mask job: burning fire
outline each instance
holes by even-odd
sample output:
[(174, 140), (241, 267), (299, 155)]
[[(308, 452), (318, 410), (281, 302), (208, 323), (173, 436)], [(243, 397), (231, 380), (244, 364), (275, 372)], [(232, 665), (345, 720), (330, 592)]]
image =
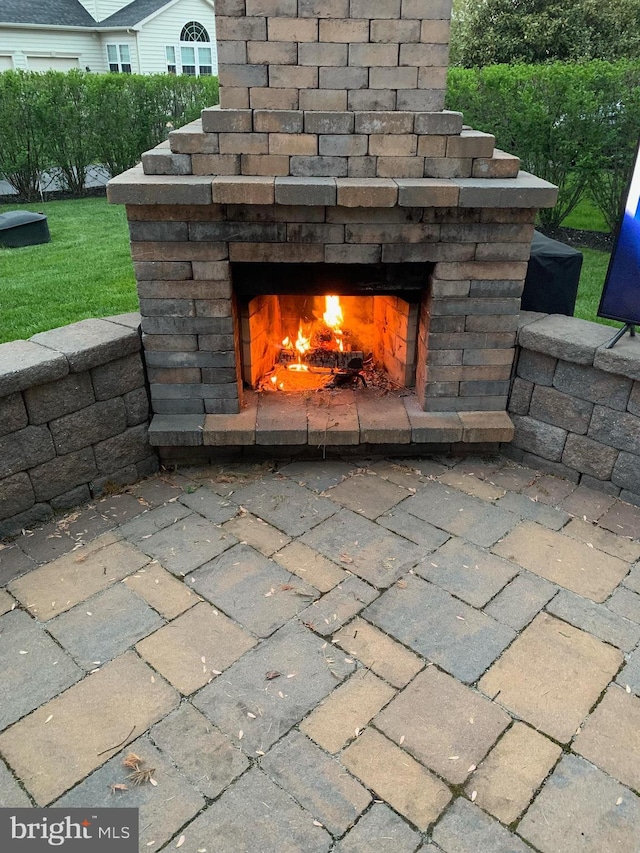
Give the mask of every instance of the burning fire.
[(326, 325), (333, 330), (337, 345), (340, 352), (344, 351), (342, 326), (343, 320), (343, 313), (338, 296), (327, 295), (325, 298), (326, 309), (323, 315), (323, 319)]

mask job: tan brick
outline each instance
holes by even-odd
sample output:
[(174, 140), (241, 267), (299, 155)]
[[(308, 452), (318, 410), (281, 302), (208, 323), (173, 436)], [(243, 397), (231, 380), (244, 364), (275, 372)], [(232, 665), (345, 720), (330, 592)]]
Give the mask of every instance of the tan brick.
[(214, 243), (203, 243), (197, 246), (192, 242), (168, 243), (146, 242), (144, 243), (131, 243), (131, 253), (134, 261), (168, 261), (213, 260), (226, 257), (228, 252), (226, 244)]
[(379, 135), (398, 134), (403, 135), (412, 134), (414, 125), (414, 117), (412, 113), (407, 112), (379, 111), (355, 112), (355, 133)]
[(318, 137), (312, 134), (272, 133), (269, 136), (269, 153), (277, 155), (307, 155), (314, 156), (318, 154)]
[(338, 134), (336, 135), (323, 135), (319, 137), (318, 153), (322, 156), (362, 156), (367, 154), (368, 146), (368, 137), (364, 135), (344, 134)]
[(138, 736), (178, 705), (180, 696), (132, 652), (127, 652), (41, 707), (5, 731), (0, 737), (0, 751), (40, 806), (45, 806), (106, 761), (120, 748)]
[(253, 119), (255, 131), (271, 133), (303, 133), (304, 115), (303, 110), (255, 110)]
[(285, 547), (290, 541), (289, 537), (263, 520), (245, 512), (239, 514), (222, 525), (223, 528), (233, 534), (239, 540), (246, 543), (267, 557), (271, 557), (276, 551)]
[(297, 0), (246, 0), (246, 12), (247, 16), (285, 16), (297, 14)]
[(256, 42), (247, 42), (247, 57), (249, 62), (254, 64), (277, 65), (295, 65), (297, 62), (297, 44), (290, 42)]
[(583, 756), (619, 781), (635, 790), (640, 788), (640, 699), (615, 685), (611, 685), (601, 702), (590, 716), (573, 744), (574, 751)]
[(230, 154), (220, 155), (194, 154), (192, 157), (192, 167), (194, 174), (203, 175), (236, 175), (240, 173), (240, 156)]
[(371, 42), (392, 43), (412, 43), (421, 41), (420, 35), (421, 23), (417, 20), (392, 21), (386, 20), (371, 20), (370, 37)]
[(245, 109), (249, 108), (249, 89), (246, 87), (230, 88), (232, 87), (221, 87), (219, 93), (220, 107), (226, 110)]
[(418, 138), (415, 134), (393, 135), (380, 135), (374, 134), (369, 137), (369, 154), (376, 156), (398, 157), (413, 156), (417, 154), (417, 142)]
[(442, 19), (449, 19), (451, 12), (451, 0), (402, 0), (402, 18), (437, 20)]
[(301, 90), (299, 97), (299, 105), (301, 110), (316, 111), (322, 111), (347, 110), (347, 90), (341, 90), (321, 89), (323, 90), (312, 89), (310, 90)]
[[(265, 17), (233, 17), (220, 15), (216, 15), (216, 36), (219, 41), (262, 41), (266, 40), (267, 34), (267, 26)], [(295, 39), (285, 39), (288, 40), (297, 40)]]
[(357, 618), (341, 630), (333, 637), (336, 644), (355, 657), (370, 669), (396, 687), (404, 687), (424, 666), (423, 662), (414, 654), (361, 618)]
[(41, 621), (45, 621), (67, 610), (147, 564), (150, 559), (131, 544), (122, 541), (114, 534), (109, 533), (101, 536), (89, 544), (27, 573), (9, 584), (8, 589), (29, 611)]
[(201, 602), (137, 644), (136, 649), (146, 660), (183, 694), (187, 695), (209, 682), (216, 673), (226, 669), (256, 643), (251, 636), (225, 616), (205, 602)]
[(297, 110), (299, 99), (299, 89), (292, 89), (251, 88), (250, 93), (250, 104), (253, 109), (278, 110)]
[(263, 133), (221, 133), (219, 137), (220, 150), (221, 154), (268, 154), (268, 135)]
[(451, 181), (426, 178), (422, 180), (398, 180), (399, 195), (398, 200), (399, 205), (413, 207), (439, 207), (456, 206), (459, 194), (459, 188)]
[(269, 177), (276, 176), (285, 176), (289, 175), (289, 157), (286, 155), (257, 155), (247, 154), (241, 156), (241, 170), (243, 175), (248, 175)]
[(298, 0), (298, 13), (300, 17), (332, 18), (343, 19), (348, 17), (349, 13), (349, 0)]
[(384, 178), (421, 178), (424, 172), (424, 158), (420, 157), (378, 156), (377, 159), (376, 169), (377, 177)]
[(445, 156), (446, 151), (447, 139), (443, 136), (428, 135), (419, 136), (418, 143), (418, 154), (425, 157), (437, 158)]
[(321, 42), (326, 42), (352, 44), (357, 42), (366, 43), (369, 41), (369, 20), (341, 19), (321, 19), (319, 22), (319, 38)]
[(467, 795), (472, 796), (476, 792), (475, 803), (507, 825), (516, 820), (528, 806), (534, 794), (562, 753), (560, 747), (523, 723), (516, 722), (501, 739), (471, 778), (466, 786)]
[(418, 67), (371, 67), (369, 77), (369, 85), (371, 89), (416, 89), (418, 81)]
[(448, 59), (449, 49), (448, 44), (400, 44), (399, 66), (416, 66), (422, 68), (433, 66), (437, 66), (442, 67), (448, 65)]
[(286, 66), (271, 65), (269, 68), (269, 86), (272, 88), (299, 88), (301, 89), (318, 87), (318, 67)]
[(318, 19), (308, 18), (300, 18), (274, 17), (267, 19), (268, 40), (271, 42), (279, 41), (300, 43), (303, 42), (314, 42), (318, 40)]
[(489, 158), (492, 156), (495, 144), (495, 138), (493, 135), (484, 133), (477, 131), (464, 131), (458, 136), (450, 136), (447, 140), (447, 157), (458, 158), (476, 157)]
[(253, 204), (269, 205), (274, 203), (275, 183), (275, 178), (263, 177), (226, 177), (215, 177), (212, 183), (212, 196), (216, 202), (223, 204)]
[(400, 19), (400, 0), (352, 0), (351, 5), (351, 15), (356, 18), (383, 19)]
[(423, 831), (436, 820), (449, 803), (452, 795), (445, 785), (406, 753), (373, 729), (368, 729), (342, 753), (341, 761), (347, 769), (401, 814)]
[(493, 547), (495, 552), (541, 576), (596, 602), (604, 602), (629, 570), (625, 561), (583, 544), (561, 533), (553, 531), (531, 521), (524, 521)]
[(402, 739), (404, 748), (422, 763), (453, 784), (462, 784), (469, 775), (469, 767), (479, 763), (509, 724), (510, 718), (502, 709), (452, 677), (429, 666), (375, 718), (375, 726), (398, 744)]
[(524, 280), (527, 272), (527, 264), (515, 262), (468, 262), (464, 263), (438, 263), (436, 274), (438, 278), (453, 280)]
[(450, 38), (450, 22), (447, 18), (446, 20), (423, 20), (421, 26), (421, 32), (420, 41), (427, 44), (445, 44), (449, 42)]
[(327, 592), (347, 577), (347, 573), (342, 569), (309, 547), (300, 542), (293, 542), (273, 555), (273, 559), (287, 570), (295, 574), (322, 592)]
[(376, 66), (390, 67), (398, 65), (398, 58), (399, 52), (397, 44), (391, 43), (387, 44), (352, 44), (349, 48), (349, 66), (363, 66), (367, 67)]
[(471, 158), (427, 157), (425, 160), (425, 177), (442, 178), (449, 178), (470, 177), (471, 175), (473, 161)]
[(158, 564), (154, 563), (126, 578), (124, 582), (128, 587), (139, 595), (166, 619), (173, 619), (200, 601), (200, 597)]
[(345, 207), (373, 207), (377, 208), (394, 207), (397, 201), (398, 189), (394, 181), (378, 179), (344, 179), (338, 178), (336, 182), (337, 190), (337, 205)]
[(300, 725), (300, 729), (325, 750), (331, 753), (336, 753), (357, 735), (370, 721), (395, 695), (395, 690), (367, 670), (359, 670), (345, 683), (332, 692), (326, 700)]
[(480, 680), (479, 688), (517, 716), (562, 743), (568, 743), (600, 694), (618, 670), (623, 659), (622, 653), (590, 635), (546, 614), (540, 614)]
[(348, 54), (348, 45), (344, 44), (332, 44), (320, 42), (316, 43), (301, 43), (298, 47), (298, 64), (301, 66), (329, 66), (338, 67), (347, 66)]
[(520, 167), (520, 161), (518, 157), (508, 154), (495, 148), (493, 154), (490, 158), (475, 158), (473, 164), (472, 176), (476, 178), (513, 178), (517, 177)]
[(320, 263), (324, 260), (324, 251), (322, 245), (282, 243), (231, 243), (230, 248), (230, 260), (237, 262), (270, 262), (275, 263), (286, 262), (293, 263), (297, 262)]

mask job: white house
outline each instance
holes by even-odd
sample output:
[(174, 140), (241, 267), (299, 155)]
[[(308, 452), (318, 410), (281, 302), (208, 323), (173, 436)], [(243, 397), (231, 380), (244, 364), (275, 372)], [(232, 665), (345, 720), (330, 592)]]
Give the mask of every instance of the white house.
[(187, 74), (193, 76), (217, 74), (217, 57), (213, 0), (115, 0), (0, 0), (0, 70), (19, 69), (42, 71), (51, 69), (65, 71), (75, 68), (100, 73), (108, 72), (149, 74), (156, 73)]

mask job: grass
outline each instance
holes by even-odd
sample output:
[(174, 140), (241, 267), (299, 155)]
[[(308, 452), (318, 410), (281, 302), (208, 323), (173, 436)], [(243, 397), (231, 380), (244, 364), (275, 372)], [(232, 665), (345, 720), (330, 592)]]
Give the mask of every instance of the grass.
[(36, 333), (87, 318), (108, 316), (137, 310), (138, 306), (133, 269), (129, 247), (125, 207), (107, 204), (105, 197), (73, 200), (1, 206), (0, 213), (15, 209), (27, 209), (47, 214), (51, 237), (51, 243), (17, 249), (0, 249), (0, 342), (29, 337)]
[[(0, 207), (0, 214), (8, 210), (25, 208), (46, 213), (52, 238), (49, 244), (17, 249), (0, 249), (0, 342), (29, 337), (35, 333), (91, 317), (101, 317), (138, 310), (138, 304), (129, 246), (124, 206), (109, 205), (103, 197)], [(609, 260), (609, 253), (583, 248), (584, 260), (574, 316), (611, 325), (617, 324), (595, 317)], [(584, 200), (563, 224), (569, 227), (591, 230), (607, 230), (601, 215), (588, 200)]]

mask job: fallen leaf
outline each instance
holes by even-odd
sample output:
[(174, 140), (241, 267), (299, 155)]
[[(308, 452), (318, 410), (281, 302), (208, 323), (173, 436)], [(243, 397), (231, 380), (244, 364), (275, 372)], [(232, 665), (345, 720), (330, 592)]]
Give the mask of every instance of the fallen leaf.
[(120, 783), (114, 783), (109, 786), (113, 795), (117, 792), (123, 792), (129, 789), (126, 784)]
[(627, 684), (625, 687), (625, 689), (626, 693), (630, 694), (632, 692), (630, 686)]
[(153, 785), (152, 775), (155, 771), (155, 768), (149, 768), (147, 769), (137, 769), (131, 774), (129, 774), (127, 778), (131, 780), (134, 786), (139, 786), (150, 781)]
[(324, 828), (322, 823), (317, 820), (314, 819), (313, 821), (313, 825), (316, 826)]
[(346, 554), (342, 554), (340, 558), (340, 561), (347, 564), (353, 563), (353, 558)]
[(247, 712), (247, 717), (251, 719), (256, 719), (256, 715), (250, 712)]
[(471, 773), (474, 772), (477, 767), (475, 764), (473, 764), (468, 768), (467, 773)]
[(186, 839), (184, 834), (182, 835), (181, 835), (176, 844), (176, 848), (180, 848), (184, 843)]
[(123, 766), (134, 770), (138, 770), (140, 763), (143, 763), (143, 761), (139, 756), (132, 752), (130, 752), (123, 760)]
[(45, 721), (45, 723), (46, 723), (50, 722), (53, 718), (53, 714), (49, 715)]
[(243, 730), (240, 730), (238, 735), (238, 739), (241, 740), (243, 738), (244, 734)]
[(477, 795), (477, 791), (473, 791), (471, 795), (471, 801), (474, 802), (475, 802)]
[(399, 745), (401, 745), (403, 744), (405, 740), (405, 736), (403, 735), (402, 735), (399, 740)]
[(406, 589), (407, 587), (406, 581), (398, 580), (396, 586), (402, 589)]
[(624, 798), (620, 797), (616, 800), (616, 806), (622, 805), (623, 799)]
[(272, 670), (267, 672), (265, 676), (266, 680), (273, 680), (277, 678), (282, 676), (282, 673), (276, 670)]

